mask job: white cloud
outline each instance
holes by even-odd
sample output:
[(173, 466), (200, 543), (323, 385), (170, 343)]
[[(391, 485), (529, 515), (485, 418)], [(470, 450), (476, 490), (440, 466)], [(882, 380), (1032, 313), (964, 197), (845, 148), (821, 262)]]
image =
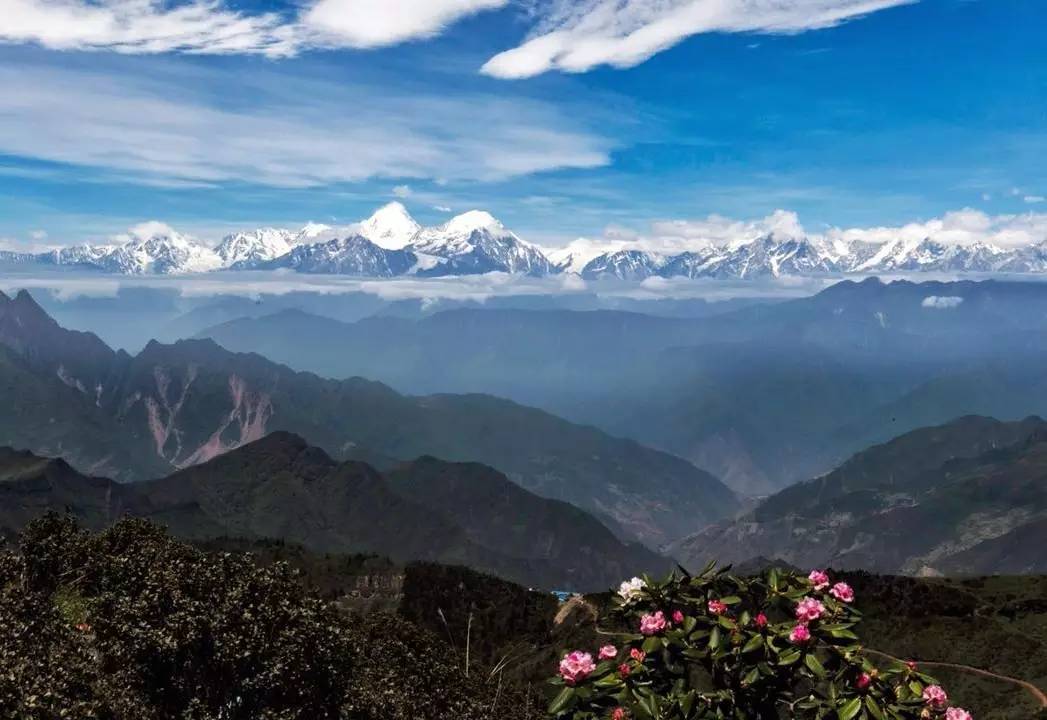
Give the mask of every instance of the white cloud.
[(604, 298), (627, 297), (650, 299), (663, 297), (720, 299), (734, 297), (800, 297), (812, 294), (832, 284), (832, 279), (798, 277), (777, 279), (736, 281), (709, 279), (697, 280), (679, 278), (639, 284), (612, 280), (580, 282), (560, 276), (537, 278), (500, 273), (446, 278), (402, 278), (367, 280), (342, 276), (252, 272), (170, 276), (150, 275), (116, 278), (91, 272), (71, 271), (60, 273), (0, 275), (0, 290), (8, 292), (22, 288), (54, 290), (63, 299), (81, 296), (115, 296), (121, 288), (144, 287), (173, 290), (186, 297), (201, 297), (233, 295), (255, 298), (262, 294), (281, 295), (296, 292), (331, 294), (365, 292), (390, 300), (407, 299), (452, 299), (482, 302), (494, 297), (590, 292)]
[[(194, 68), (190, 77), (127, 71), (112, 75), (23, 63), (0, 69), (0, 153), (107, 170), (141, 182), (191, 184), (239, 181), (281, 187), (304, 187), (377, 178), (441, 178), (455, 180), (495, 180), (553, 169), (598, 167), (609, 163), (610, 143), (578, 126), (555, 107), (540, 100), (474, 93), (451, 96), (334, 81), (308, 80), (261, 68), (251, 74), (251, 90), (242, 101), (207, 94), (207, 88), (237, 86), (245, 79), (226, 70)], [(357, 106), (366, 98), (367, 113), (346, 113), (343, 108)], [(313, 99), (308, 103), (297, 102), (303, 93)]]
[(155, 220), (150, 220), (135, 225), (129, 228), (126, 233), (117, 234), (110, 239), (114, 242), (124, 243), (134, 240), (147, 240), (154, 237), (159, 237), (163, 236), (170, 237), (180, 235), (170, 224)]
[(904, 240), (917, 241), (927, 238), (946, 244), (969, 245), (977, 243), (987, 243), (1003, 248), (1021, 247), (1044, 241), (1047, 237), (1047, 214), (1037, 213), (989, 215), (980, 211), (967, 208), (962, 210), (949, 212), (940, 217), (923, 222), (913, 222), (902, 226), (861, 228), (832, 229), (826, 233), (827, 237), (848, 240), (863, 240), (871, 242), (881, 242), (899, 238)]
[(302, 23), (311, 30), (326, 33), (334, 43), (360, 48), (385, 46), (437, 34), (450, 24), (468, 15), (505, 6), (509, 0), (319, 0), (303, 14)]
[(1039, 195), (1025, 195), (1023, 198), (1024, 202), (1028, 204), (1038, 204), (1047, 201), (1047, 197)]
[(409, 185), (404, 184), (402, 185), (398, 185), (393, 187), (392, 191), (393, 195), (399, 198), (406, 198), (411, 197), (412, 191)]
[(546, 0), (535, 7), (540, 21), (529, 39), (519, 46), (496, 55), (483, 66), (482, 72), (500, 78), (526, 78), (552, 70), (583, 72), (600, 65), (631, 67), (693, 35), (712, 32), (752, 32), (785, 34), (829, 27), (868, 13), (908, 3), (914, 0)]
[(433, 209), (439, 212), (448, 213), (452, 212), (452, 208), (447, 206), (439, 205), (433, 205)]
[(40, 229), (42, 230), (35, 230), (30, 233), (30, 237), (35, 241), (43, 241), (47, 239), (48, 235), (47, 231)]
[(5, 20), (0, 25), (0, 39), (12, 43), (36, 43), (52, 49), (104, 49), (127, 53), (157, 53), (175, 51), (216, 54), (259, 53), (275, 56), (289, 55), (294, 52), (296, 31), (279, 14), (267, 13), (252, 16), (226, 8), (216, 0), (201, 0), (173, 5), (156, 0), (101, 0), (97, 2), (82, 0), (0, 0), (0, 13)]
[(771, 233), (787, 237), (806, 238), (831, 245), (835, 243), (842, 245), (857, 241), (879, 244), (895, 240), (918, 242), (928, 238), (946, 244), (968, 245), (984, 243), (1007, 249), (1026, 246), (1047, 241), (1047, 213), (1004, 214), (992, 216), (977, 210), (965, 208), (925, 221), (889, 226), (853, 227), (832, 227), (816, 232), (804, 227), (796, 213), (780, 209), (761, 219), (740, 220), (714, 214), (704, 218), (688, 220), (658, 220), (651, 223), (647, 232), (640, 233), (611, 225), (599, 239), (580, 238), (566, 247), (552, 252), (558, 256), (573, 252), (578, 256), (594, 257), (601, 252), (634, 249), (663, 254), (674, 254), (714, 247), (735, 247)]
[(963, 302), (964, 298), (959, 296), (929, 296), (924, 298), (921, 304), (924, 308), (943, 309), (951, 309), (959, 306)]
[(304, 49), (336, 47), (374, 48), (432, 36), (465, 16), (507, 5), (508, 0), (319, 0), (304, 5), (298, 17), (274, 12), (251, 14), (231, 8), (222, 0), (194, 0), (172, 3), (153, 0), (0, 0), (0, 13), (5, 20), (0, 26), (0, 43), (36, 43), (52, 49), (101, 50), (142, 54), (176, 52), (199, 54), (261, 54), (273, 57), (291, 56)]

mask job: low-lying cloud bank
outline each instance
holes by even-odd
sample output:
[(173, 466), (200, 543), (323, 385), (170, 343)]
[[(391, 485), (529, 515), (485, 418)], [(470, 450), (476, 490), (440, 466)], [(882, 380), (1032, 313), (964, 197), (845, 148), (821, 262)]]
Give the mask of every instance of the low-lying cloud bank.
[(587, 294), (643, 300), (701, 298), (712, 300), (746, 297), (800, 297), (812, 294), (834, 283), (838, 279), (794, 277), (753, 281), (700, 280), (652, 278), (640, 283), (611, 280), (587, 281), (573, 274), (538, 278), (499, 273), (439, 278), (362, 279), (342, 276), (300, 274), (292, 272), (227, 272), (174, 276), (118, 276), (87, 272), (21, 270), (0, 273), (0, 291), (10, 294), (20, 289), (52, 291), (58, 298), (95, 297), (114, 297), (125, 288), (147, 288), (173, 291), (185, 297), (232, 295), (252, 298), (264, 295), (281, 295), (301, 292), (323, 294), (368, 293), (385, 300), (424, 299), (470, 300), (481, 303), (495, 297), (576, 295)]

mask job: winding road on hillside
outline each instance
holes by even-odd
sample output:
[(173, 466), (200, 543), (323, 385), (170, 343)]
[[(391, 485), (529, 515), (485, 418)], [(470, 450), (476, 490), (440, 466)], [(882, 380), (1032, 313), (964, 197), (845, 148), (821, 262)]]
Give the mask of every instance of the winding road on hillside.
[[(954, 669), (1010, 683), (1019, 686), (1030, 693), (1043, 708), (1047, 708), (1047, 694), (1035, 685), (1027, 681), (1003, 675), (979, 668), (955, 663), (918, 660), (918, 665), (925, 667), (938, 667)], [(898, 662), (905, 662), (887, 653), (867, 648), (868, 653)]]

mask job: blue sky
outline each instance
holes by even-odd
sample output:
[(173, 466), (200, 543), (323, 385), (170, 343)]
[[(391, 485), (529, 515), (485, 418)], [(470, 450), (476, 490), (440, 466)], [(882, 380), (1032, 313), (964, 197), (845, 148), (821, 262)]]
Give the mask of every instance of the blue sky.
[[(761, 218), (779, 208), (797, 212), (806, 228), (896, 225), (970, 207), (995, 215), (1047, 211), (1047, 44), (1038, 0), (728, 0), (720, 16), (707, 15), (708, 0), (386, 0), (401, 13), (374, 19), (374, 0), (323, 0), (298, 8), (274, 2), (211, 6), (149, 4), (144, 18), (126, 12), (127, 2), (61, 0), (62, 15), (38, 0), (0, 0), (0, 143), (0, 235), (8, 248), (101, 239), (152, 218), (211, 241), (234, 228), (358, 220), (383, 203), (400, 197), (420, 221), (434, 223), (475, 206), (488, 209), (526, 238), (551, 245), (620, 228), (641, 230), (660, 220), (702, 218), (712, 213), (743, 219)], [(171, 9), (200, 10), (192, 25), (155, 38), (149, 27), (180, 22)]]

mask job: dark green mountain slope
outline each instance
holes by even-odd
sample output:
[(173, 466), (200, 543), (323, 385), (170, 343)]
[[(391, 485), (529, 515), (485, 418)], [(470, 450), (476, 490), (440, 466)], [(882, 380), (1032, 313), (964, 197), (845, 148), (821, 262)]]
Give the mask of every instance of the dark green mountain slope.
[(860, 453), (830, 474), (802, 483), (773, 495), (738, 520), (714, 526), (671, 546), (671, 553), (694, 565), (710, 557), (737, 561), (759, 555), (780, 557), (798, 567), (827, 566), (913, 574), (961, 573), (982, 574), (1006, 571), (1042, 571), (1044, 565), (1024, 548), (1008, 559), (1021, 543), (1043, 537), (1043, 522), (1047, 517), (1047, 423), (1037, 417), (1009, 424), (983, 417), (965, 417), (942, 426), (918, 430)]
[(640, 546), (623, 545), (607, 528), (573, 505), (532, 496), (492, 469), (476, 464), (452, 464), (429, 458), (402, 465), (387, 477), (361, 462), (338, 462), (295, 435), (278, 432), (209, 461), (157, 480), (126, 484), (81, 475), (60, 460), (47, 460), (22, 452), (0, 449), (0, 530), (10, 534), (47, 510), (70, 511), (87, 527), (103, 528), (125, 514), (161, 521), (178, 537), (197, 540), (222, 537), (277, 538), (321, 552), (383, 554), (398, 560), (426, 560), (467, 565), (536, 586), (587, 589), (605, 587), (636, 568), (660, 572), (669, 567), (669, 561)]

